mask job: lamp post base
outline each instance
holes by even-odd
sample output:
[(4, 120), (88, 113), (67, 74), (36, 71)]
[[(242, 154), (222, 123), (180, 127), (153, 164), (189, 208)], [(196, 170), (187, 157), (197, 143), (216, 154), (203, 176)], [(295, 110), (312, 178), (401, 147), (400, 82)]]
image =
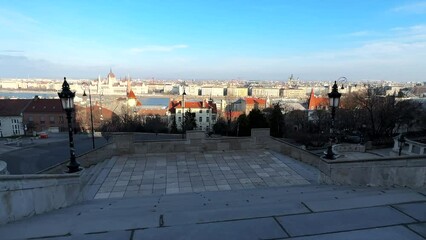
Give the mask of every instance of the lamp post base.
[(73, 163), (68, 164), (67, 166), (68, 170), (67, 169), (66, 173), (73, 173), (81, 171), (83, 169), (80, 167), (80, 163), (79, 165), (76, 161), (76, 163), (73, 164)]
[(330, 146), (332, 145), (328, 146), (327, 151), (326, 151), (324, 156), (322, 156), (326, 159), (332, 160), (336, 159), (336, 153), (335, 155), (332, 149), (332, 146)]

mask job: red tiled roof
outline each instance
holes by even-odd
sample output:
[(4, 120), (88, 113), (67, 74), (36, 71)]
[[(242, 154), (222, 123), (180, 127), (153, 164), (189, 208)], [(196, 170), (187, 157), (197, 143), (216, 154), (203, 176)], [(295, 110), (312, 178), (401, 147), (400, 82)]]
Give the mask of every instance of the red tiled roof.
[(19, 116), (24, 111), (26, 107), (33, 100), (31, 99), (0, 99), (0, 116)]
[(229, 119), (229, 116), (231, 120), (235, 120), (236, 119), (241, 115), (243, 114), (243, 112), (237, 111), (230, 111), (232, 112), (226, 111), (225, 116), (226, 114), (226, 119)]
[[(108, 120), (112, 118), (113, 115), (117, 115), (116, 114), (107, 108), (103, 107), (102, 108), (102, 116), (104, 120)], [(85, 107), (85, 106), (76, 105), (76, 112), (79, 113), (81, 112), (79, 111), (85, 111), (85, 116), (90, 116), (90, 108), (89, 106)], [(101, 109), (99, 105), (95, 104), (96, 105), (92, 105), (92, 112), (95, 118), (95, 115), (100, 115), (100, 109)]]
[(252, 98), (245, 98), (246, 104), (251, 105), (249, 104), (253, 105), (255, 104), (262, 105), (266, 105), (266, 99), (256, 98), (250, 97)]
[(158, 115), (162, 116), (166, 115), (167, 109), (142, 109), (138, 111), (138, 115)]
[[(189, 108), (203, 108), (208, 109), (208, 108), (212, 109), (213, 114), (214, 113), (217, 113), (217, 108), (216, 103), (214, 103), (211, 101), (185, 101), (185, 105), (184, 107), (188, 109)], [(181, 101), (177, 101), (171, 100), (169, 103), (168, 110), (169, 112), (174, 113), (176, 108), (182, 108), (182, 103)]]
[(185, 102), (184, 107), (187, 108), (202, 108), (203, 106), (202, 107), (202, 102)]
[(60, 99), (40, 99), (34, 98), (28, 106), (24, 111), (26, 113), (60, 113), (64, 112)]
[(142, 106), (142, 104), (138, 99), (134, 93), (133, 90), (130, 90), (128, 94), (127, 95), (128, 98), (131, 99), (135, 99), (137, 100), (136, 105), (137, 106)]
[(324, 107), (328, 107), (329, 102), (328, 98), (318, 97), (315, 96), (314, 91), (312, 88), (308, 104), (308, 110), (313, 110)]

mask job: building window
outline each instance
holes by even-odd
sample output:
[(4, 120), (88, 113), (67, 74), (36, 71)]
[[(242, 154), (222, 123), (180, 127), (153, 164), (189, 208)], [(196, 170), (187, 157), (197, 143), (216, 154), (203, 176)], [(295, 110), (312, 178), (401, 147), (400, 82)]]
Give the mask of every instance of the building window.
[(181, 122), (181, 117), (178, 117), (178, 122)]
[(216, 119), (216, 115), (212, 115), (212, 120), (215, 121)]
[(29, 122), (33, 122), (33, 117), (31, 116), (29, 116), (28, 120)]
[(181, 113), (181, 110), (178, 110), (177, 113)]
[(209, 117), (206, 117), (206, 122), (209, 122)]
[(43, 124), (45, 123), (45, 119), (44, 116), (41, 116), (40, 119), (40, 123)]
[(207, 110), (206, 109), (206, 113), (209, 113), (211, 111)]
[(199, 110), (199, 113), (202, 113), (202, 110)]
[(202, 117), (199, 117), (199, 122), (202, 122)]
[(55, 122), (55, 117), (54, 116), (50, 116), (50, 119), (49, 120), (50, 124), (54, 124)]

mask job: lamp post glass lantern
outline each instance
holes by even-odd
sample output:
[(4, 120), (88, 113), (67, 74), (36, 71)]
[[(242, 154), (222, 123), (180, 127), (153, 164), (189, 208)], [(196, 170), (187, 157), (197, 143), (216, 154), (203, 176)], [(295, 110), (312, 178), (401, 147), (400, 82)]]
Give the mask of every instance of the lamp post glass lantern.
[(339, 108), (341, 93), (338, 92), (337, 80), (332, 87), (332, 92), (328, 93), (329, 101), (329, 105), (331, 108), (331, 119), (330, 136), (329, 145), (327, 149), (327, 151), (324, 157), (327, 159), (335, 159), (336, 157), (332, 149), (333, 140), (335, 139), (334, 127), (335, 119), (335, 114), (336, 108)]
[[(91, 98), (90, 86), (88, 87), (89, 95), (89, 101), (90, 113), (91, 129), (92, 144), (92, 148), (95, 149), (94, 131), (94, 129), (93, 114)], [(86, 97), (87, 95), (84, 89), (83, 97)]]
[(68, 165), (67, 164), (68, 169), (68, 173), (72, 173), (77, 172), (81, 170), (80, 165), (76, 160), (73, 136), (72, 117), (72, 113), (74, 110), (74, 102), (75, 92), (71, 91), (68, 83), (67, 82), (65, 77), (64, 76), (64, 81), (62, 85), (62, 91), (58, 93), (58, 95), (61, 101), (63, 109), (65, 110), (67, 116), (68, 126), (69, 137), (70, 155), (70, 161)]

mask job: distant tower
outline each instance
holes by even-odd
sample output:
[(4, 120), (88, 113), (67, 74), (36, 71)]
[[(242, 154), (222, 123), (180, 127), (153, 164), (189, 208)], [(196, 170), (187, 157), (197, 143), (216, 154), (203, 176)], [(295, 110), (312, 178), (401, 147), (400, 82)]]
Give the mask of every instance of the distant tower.
[(113, 73), (111, 68), (110, 67), (110, 71), (107, 77), (107, 81), (109, 86), (113, 86), (113, 85), (116, 81), (116, 77), (114, 73)]

